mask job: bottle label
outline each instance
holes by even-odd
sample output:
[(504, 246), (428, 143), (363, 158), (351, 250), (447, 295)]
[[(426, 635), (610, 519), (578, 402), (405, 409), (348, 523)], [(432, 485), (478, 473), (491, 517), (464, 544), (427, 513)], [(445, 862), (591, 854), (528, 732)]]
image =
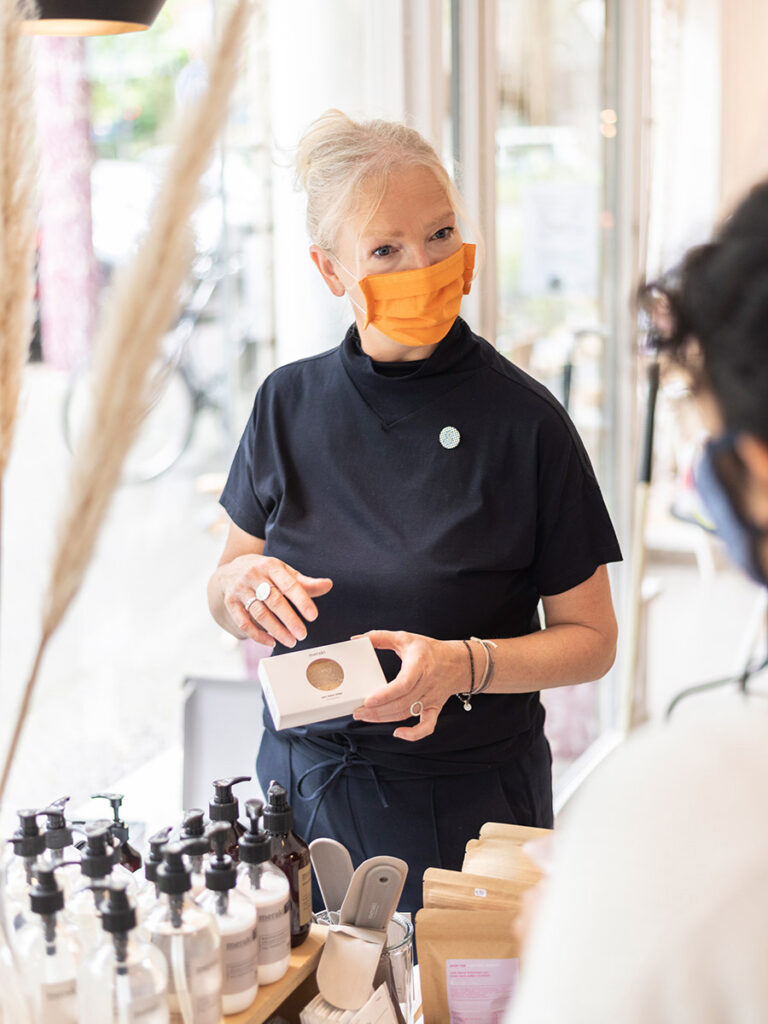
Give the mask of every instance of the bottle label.
[(258, 965), (268, 965), (279, 961), (290, 955), (291, 945), (290, 912), (290, 899), (288, 898), (266, 908), (258, 907)]
[(247, 928), (221, 937), (223, 984), (222, 991), (224, 995), (233, 995), (244, 991), (257, 985), (258, 947), (258, 931), (255, 923)]
[(76, 987), (75, 977), (59, 982), (42, 982), (40, 986), (40, 1024), (77, 1024)]
[(299, 923), (300, 927), (304, 927), (310, 923), (312, 914), (312, 897), (311, 874), (311, 867), (308, 863), (307, 865), (298, 869), (298, 905)]

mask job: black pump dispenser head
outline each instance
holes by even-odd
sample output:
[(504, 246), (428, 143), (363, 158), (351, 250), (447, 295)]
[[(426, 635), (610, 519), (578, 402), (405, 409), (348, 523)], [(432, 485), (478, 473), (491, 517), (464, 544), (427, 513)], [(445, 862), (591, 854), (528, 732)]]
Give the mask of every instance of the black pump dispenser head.
[(179, 895), (188, 891), (191, 887), (191, 875), (184, 861), (183, 855), (184, 851), (182, 843), (166, 844), (163, 850), (163, 860), (157, 869), (157, 885), (160, 892), (170, 895)]
[(109, 875), (115, 863), (118, 852), (110, 840), (110, 822), (96, 822), (85, 826), (86, 843), (81, 852), (80, 868), (84, 876), (91, 878), (100, 878)]
[(147, 881), (155, 883), (157, 880), (157, 874), (158, 866), (163, 862), (163, 849), (167, 845), (172, 828), (169, 826), (155, 833), (148, 841), (150, 851), (148, 856), (145, 861), (144, 870)]
[(70, 797), (61, 797), (50, 804), (41, 812), (46, 815), (47, 822), (44, 836), (46, 848), (50, 850), (60, 850), (65, 849), (73, 843), (73, 831), (66, 822), (65, 807)]
[[(125, 886), (118, 883), (111, 883), (106, 889), (104, 901), (100, 904), (101, 923), (105, 931), (112, 934), (124, 934), (136, 927), (136, 911), (129, 901)], [(104, 891), (99, 887), (100, 892)]]
[(192, 809), (185, 812), (180, 837), (183, 842), (184, 852), (189, 856), (203, 856), (210, 851), (210, 841), (206, 834), (204, 819), (204, 813), (202, 809)]
[(209, 817), (211, 821), (227, 821), (231, 823), (237, 821), (239, 809), (238, 801), (232, 793), (232, 787), (240, 782), (249, 781), (251, 777), (242, 776), (215, 780), (213, 784), (214, 790), (214, 798), (209, 804)]
[(110, 826), (110, 832), (121, 844), (127, 841), (129, 834), (127, 826), (120, 816), (120, 810), (124, 797), (122, 794), (112, 793), (101, 793), (92, 795), (92, 799), (104, 799), (110, 802), (113, 814), (113, 820)]
[(259, 831), (259, 820), (262, 816), (263, 806), (262, 800), (255, 799), (246, 800), (244, 806), (249, 822), (249, 826), (246, 832), (240, 839), (238, 843), (240, 862), (255, 865), (269, 861), (271, 856), (271, 838), (265, 831)]
[(226, 822), (218, 822), (209, 826), (207, 834), (213, 853), (205, 872), (206, 887), (210, 890), (216, 892), (226, 891), (235, 887), (237, 879), (236, 867), (232, 858), (225, 853), (230, 830)]
[(43, 813), (35, 809), (23, 809), (16, 812), (19, 819), (19, 826), (10, 839), (16, 854), (21, 857), (28, 858), (34, 858), (40, 855), (45, 849), (45, 835), (40, 832), (37, 822), (38, 815)]
[(281, 784), (273, 780), (270, 784), (267, 795), (267, 803), (263, 814), (265, 830), (271, 834), (276, 835), (285, 834), (293, 828), (294, 820), (293, 811), (287, 800), (287, 792)]
[(193, 808), (184, 813), (181, 835), (184, 839), (200, 837), (205, 835), (204, 814), (203, 809)]
[(64, 894), (57, 884), (55, 873), (57, 867), (38, 862), (33, 869), (33, 877), (34, 881), (29, 893), (30, 907), (33, 913), (44, 916), (50, 916), (62, 910), (64, 906)]

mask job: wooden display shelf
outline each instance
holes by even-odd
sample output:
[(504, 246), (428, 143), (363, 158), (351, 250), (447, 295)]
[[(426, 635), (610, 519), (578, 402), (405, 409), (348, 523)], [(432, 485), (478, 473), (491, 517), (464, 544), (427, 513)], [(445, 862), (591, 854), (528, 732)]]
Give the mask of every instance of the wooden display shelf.
[(254, 1003), (246, 1010), (238, 1014), (228, 1015), (223, 1018), (223, 1024), (263, 1024), (301, 989), (301, 997), (295, 1001), (300, 1005), (290, 1008), (284, 1014), (287, 1020), (298, 1019), (298, 1011), (311, 1000), (317, 991), (314, 975), (327, 934), (327, 927), (312, 924), (308, 937), (303, 944), (292, 950), (289, 969), (282, 979), (270, 985), (260, 987)]

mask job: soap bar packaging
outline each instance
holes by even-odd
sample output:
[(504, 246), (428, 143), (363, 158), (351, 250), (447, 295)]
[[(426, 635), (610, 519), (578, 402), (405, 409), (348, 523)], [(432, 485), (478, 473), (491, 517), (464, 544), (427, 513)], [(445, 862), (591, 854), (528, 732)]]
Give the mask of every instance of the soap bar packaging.
[(266, 658), (260, 661), (258, 673), (265, 699), (277, 730), (295, 727), (351, 714), (373, 692), (387, 683), (369, 637), (361, 638)]

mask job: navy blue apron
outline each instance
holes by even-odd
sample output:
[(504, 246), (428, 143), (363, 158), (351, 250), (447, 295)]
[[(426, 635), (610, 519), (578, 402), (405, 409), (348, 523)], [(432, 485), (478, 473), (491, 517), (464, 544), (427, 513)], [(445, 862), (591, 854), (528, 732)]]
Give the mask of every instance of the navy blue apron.
[[(484, 822), (493, 821), (548, 828), (553, 826), (550, 747), (543, 733), (538, 734), (525, 752), (506, 762), (480, 767), (457, 763), (424, 761), (422, 771), (416, 772), (411, 761), (407, 772), (373, 763), (357, 746), (353, 735), (334, 734), (344, 740), (343, 744), (324, 737), (282, 736), (266, 728), (257, 758), (257, 775), (265, 793), (273, 778), (286, 787), (294, 811), (296, 832), (308, 842), (317, 837), (331, 837), (347, 846), (355, 867), (370, 856), (386, 854), (398, 856), (410, 866), (399, 909), (415, 913), (422, 905), (422, 877), (428, 866), (460, 870), (467, 841), (477, 837)], [(316, 910), (323, 906), (317, 885), (313, 881), (313, 905)]]

